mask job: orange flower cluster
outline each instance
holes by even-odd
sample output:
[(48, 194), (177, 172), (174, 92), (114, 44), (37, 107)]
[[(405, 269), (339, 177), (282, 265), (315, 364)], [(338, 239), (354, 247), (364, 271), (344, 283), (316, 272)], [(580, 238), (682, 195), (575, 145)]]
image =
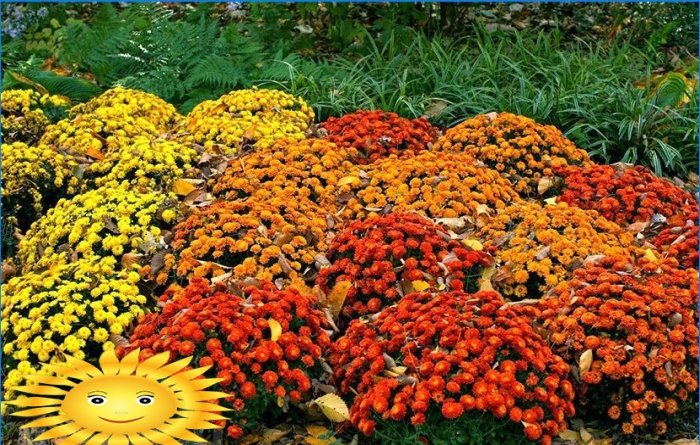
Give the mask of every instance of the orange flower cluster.
[(230, 162), (226, 170), (214, 183), (213, 192), (216, 197), (228, 200), (243, 199), (255, 194), (260, 197), (285, 195), (306, 197), (316, 202), (320, 202), (322, 198), (331, 195), (338, 183), (352, 166), (351, 160), (359, 155), (354, 148), (341, 148), (323, 139), (312, 138), (300, 141), (292, 139), (281, 139), (275, 145), (252, 152)]
[(652, 261), (643, 257), (633, 264), (621, 257), (604, 257), (578, 270), (573, 279), (556, 287), (554, 298), (542, 301), (543, 310), (539, 316), (545, 330), (549, 331), (554, 351), (579, 368), (580, 381), (577, 393), (578, 412), (600, 418), (600, 413), (606, 412), (610, 420), (627, 434), (652, 430), (659, 436), (666, 432), (668, 417), (677, 413), (679, 405), (698, 392), (698, 270), (681, 269), (674, 259)]
[(438, 133), (438, 129), (434, 127), (424, 118), (420, 118), (412, 120), (400, 117), (395, 113), (378, 111), (366, 111), (362, 110), (339, 117), (332, 117), (319, 125), (328, 140), (344, 148), (353, 148), (363, 155), (355, 160), (360, 164), (371, 163), (393, 154), (402, 159), (412, 156), (424, 150), (430, 149)]
[(594, 212), (571, 207), (564, 203), (543, 206), (533, 203), (525, 203), (521, 205), (510, 206), (486, 222), (477, 235), (488, 249), (494, 249), (498, 268), (491, 280), (504, 295), (513, 299), (538, 298), (562, 281), (568, 279), (573, 271), (591, 256), (605, 254), (615, 254), (629, 258), (635, 251), (633, 235)]
[(181, 278), (218, 276), (227, 273), (235, 279), (252, 278), (263, 280), (277, 280), (295, 285), (303, 285), (303, 275), (314, 262), (314, 256), (326, 248), (327, 220), (313, 203), (301, 200), (291, 201), (283, 204), (263, 203), (253, 199), (245, 201), (218, 201), (206, 207), (196, 209), (174, 228), (174, 235), (170, 244), (174, 252), (165, 255), (163, 269), (143, 268), (142, 273), (154, 276), (159, 285), (167, 282), (169, 272), (174, 269), (177, 276)]
[(698, 227), (698, 206), (696, 201), (685, 206), (680, 213), (667, 220), (667, 227), (660, 231), (659, 234), (651, 241), (655, 246), (667, 255), (671, 257), (676, 258), (683, 267), (697, 269), (698, 265), (699, 234)]
[(325, 375), (322, 356), (324, 351), (330, 344), (330, 338), (326, 332), (327, 322), (322, 312), (314, 307), (312, 299), (293, 290), (278, 291), (272, 283), (263, 283), (260, 288), (249, 286), (238, 293), (212, 287), (204, 279), (193, 279), (186, 288), (160, 298), (165, 303), (160, 314), (149, 314), (141, 319), (130, 340), (130, 349), (141, 348), (141, 359), (169, 350), (172, 358), (194, 356), (198, 366), (212, 366), (208, 376), (223, 379), (219, 384), (223, 390), (231, 395), (225, 401), (233, 411), (226, 416), (232, 421), (226, 432), (234, 439), (240, 438), (249, 426), (281, 413), (288, 404), (309, 401), (314, 392), (312, 378), (323, 382)]
[(391, 211), (415, 211), (432, 218), (475, 217), (482, 213), (504, 208), (512, 202), (519, 201), (519, 197), (507, 180), (503, 178), (494, 170), (477, 166), (469, 155), (458, 153), (442, 153), (425, 152), (404, 160), (398, 159), (395, 155), (367, 167), (363, 170), (359, 168), (347, 173), (346, 179), (336, 190), (334, 205), (338, 207), (340, 216), (349, 219), (359, 219), (369, 215)]
[(542, 125), (529, 118), (508, 113), (478, 115), (449, 129), (434, 145), (434, 151), (454, 151), (467, 153), (475, 159), (498, 171), (511, 181), (516, 191), (524, 195), (530, 195), (537, 191), (537, 185), (541, 177), (552, 177), (555, 168), (570, 165), (587, 165), (589, 161), (587, 153), (578, 148), (555, 127), (550, 125)]
[(651, 221), (656, 214), (669, 218), (681, 212), (684, 206), (689, 203), (697, 203), (693, 196), (665, 179), (657, 177), (645, 167), (617, 164), (615, 165), (593, 165), (585, 167), (569, 167), (561, 170), (564, 177), (564, 190), (557, 200), (580, 208), (596, 210), (604, 217), (621, 225)]
[(497, 293), (483, 290), (475, 294), (454, 291), (438, 293), (414, 293), (403, 298), (397, 305), (386, 308), (372, 321), (353, 320), (345, 335), (333, 344), (329, 360), (334, 370), (334, 377), (342, 393), (358, 392), (350, 411), (351, 421), (365, 436), (384, 429), (392, 422), (410, 422), (417, 430), (426, 423), (426, 413), (437, 410), (443, 414), (440, 418), (431, 418), (430, 429), (446, 428), (445, 422), (482, 413), (513, 422), (512, 428), (520, 430), (531, 440), (546, 444), (567, 426), (565, 418), (574, 414), (572, 384), (567, 380), (569, 366), (551, 351), (544, 340), (531, 328), (529, 319), (508, 308)]
[(481, 269), (491, 263), (491, 258), (483, 252), (472, 250), (456, 240), (451, 240), (449, 235), (438, 226), (421, 216), (413, 213), (394, 213), (384, 216), (371, 217), (365, 220), (353, 222), (333, 239), (327, 255), (330, 265), (321, 269), (316, 282), (324, 292), (329, 293), (338, 282), (350, 281), (352, 285), (345, 298), (342, 314), (349, 318), (380, 311), (417, 287), (421, 290), (429, 288), (440, 290), (446, 289), (472, 291), (477, 290)]

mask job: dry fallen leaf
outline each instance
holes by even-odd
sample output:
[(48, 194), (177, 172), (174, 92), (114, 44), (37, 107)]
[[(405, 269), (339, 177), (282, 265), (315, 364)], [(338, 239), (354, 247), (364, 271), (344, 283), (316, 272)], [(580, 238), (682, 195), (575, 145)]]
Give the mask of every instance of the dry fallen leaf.
[(197, 189), (197, 185), (201, 183), (201, 180), (182, 179), (178, 179), (173, 182), (172, 191), (176, 194), (180, 196), (186, 196)]
[(321, 425), (307, 425), (305, 426), (307, 433), (310, 435), (304, 438), (305, 443), (312, 445), (332, 445), (335, 441), (333, 434), (329, 429)]
[(340, 313), (347, 295), (353, 283), (349, 281), (338, 281), (334, 286), (326, 297), (326, 303), (335, 319)]
[(413, 290), (417, 292), (422, 292), (430, 288), (430, 284), (424, 281), (418, 280), (414, 281), (412, 281)]
[(315, 399), (312, 403), (318, 406), (324, 415), (330, 420), (337, 423), (349, 420), (349, 409), (345, 403), (338, 395), (330, 393)]
[(593, 351), (590, 349), (588, 349), (582, 353), (579, 359), (579, 365), (580, 373), (582, 374), (590, 369), (593, 359)]
[(483, 245), (479, 240), (473, 239), (465, 239), (460, 242), (467, 247), (471, 248), (472, 250), (479, 251), (483, 250), (484, 246)]
[(346, 176), (342, 178), (341, 178), (336, 185), (339, 187), (341, 186), (348, 185), (356, 185), (360, 183), (360, 178), (355, 176)]
[(491, 278), (495, 273), (495, 267), (493, 265), (483, 269), (481, 276), (479, 280), (479, 285), (480, 285), (479, 289), (483, 291), (493, 291), (494, 289), (491, 282)]
[(268, 323), (271, 333), (271, 341), (277, 341), (279, 338), (282, 332), (282, 328), (280, 324), (276, 319), (270, 318), (269, 320), (268, 318)]

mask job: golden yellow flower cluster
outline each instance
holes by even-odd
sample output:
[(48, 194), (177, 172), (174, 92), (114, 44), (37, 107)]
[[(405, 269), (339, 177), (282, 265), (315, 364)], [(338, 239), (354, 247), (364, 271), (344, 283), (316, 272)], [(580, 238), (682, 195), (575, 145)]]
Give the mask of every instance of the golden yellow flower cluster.
[(535, 203), (524, 203), (506, 208), (487, 221), (477, 234), (488, 250), (493, 250), (497, 263), (497, 269), (491, 281), (503, 295), (514, 299), (539, 298), (563, 280), (569, 279), (573, 271), (593, 256), (600, 255), (617, 255), (627, 259), (638, 253), (634, 245), (633, 235), (593, 211), (571, 207), (564, 203), (542, 206)]
[(530, 195), (537, 191), (537, 185), (540, 178), (552, 176), (554, 168), (570, 165), (582, 165), (590, 163), (586, 152), (578, 148), (555, 127), (550, 125), (542, 125), (529, 118), (508, 113), (478, 115), (449, 129), (434, 145), (434, 151), (454, 151), (467, 153), (475, 159), (500, 172), (511, 181), (517, 192), (523, 195)]
[(50, 121), (43, 109), (59, 109), (67, 108), (70, 104), (67, 98), (55, 95), (43, 95), (36, 91), (24, 89), (4, 90), (1, 97), (2, 107), (2, 139), (5, 144), (19, 141), (29, 144), (37, 143)]
[(106, 187), (86, 192), (69, 199), (62, 199), (31, 227), (19, 244), (17, 257), (25, 272), (43, 267), (48, 267), (65, 257), (86, 258), (113, 256), (120, 259), (127, 252), (151, 254), (160, 247), (164, 247), (161, 230), (164, 222), (172, 221), (176, 215), (172, 207), (176, 201), (174, 195), (154, 192), (148, 193), (138, 193), (123, 185), (122, 187)]
[[(61, 194), (65, 191), (72, 192), (75, 187), (69, 176), (73, 167), (71, 158), (56, 152), (45, 146), (29, 146), (21, 141), (2, 145), (2, 191), (3, 225), (16, 227), (22, 231), (26, 230), (45, 210), (55, 204)], [(7, 247), (3, 242), (3, 254), (8, 255)]]
[(357, 167), (347, 172), (336, 188), (335, 195), (327, 198), (333, 202), (342, 218), (355, 219), (390, 211), (415, 211), (432, 218), (476, 217), (480, 214), (504, 208), (509, 204), (521, 200), (508, 181), (500, 176), (496, 171), (476, 165), (468, 154), (424, 152), (402, 161), (393, 155), (372, 165)]
[(3, 385), (6, 391), (3, 398), (12, 399), (11, 388), (23, 384), (26, 374), (51, 374), (40, 364), (60, 362), (63, 352), (79, 358), (93, 358), (99, 356), (103, 350), (114, 346), (109, 335), (121, 335), (144, 311), (147, 306), (147, 298), (139, 293), (137, 283), (140, 278), (136, 271), (120, 270), (116, 257), (108, 256), (100, 259), (83, 259), (65, 264), (56, 264), (40, 272), (31, 272), (11, 279), (2, 286), (2, 319), (0, 323), (3, 341), (3, 367), (11, 370), (6, 374)]
[(275, 141), (283, 137), (293, 138), (297, 140), (303, 139), (314, 117), (313, 110), (302, 99), (280, 91), (253, 88), (233, 91), (215, 100), (204, 101), (195, 107), (185, 119), (184, 129), (195, 142), (203, 145), (206, 151), (212, 153), (233, 154), (250, 149), (258, 149), (271, 146)]

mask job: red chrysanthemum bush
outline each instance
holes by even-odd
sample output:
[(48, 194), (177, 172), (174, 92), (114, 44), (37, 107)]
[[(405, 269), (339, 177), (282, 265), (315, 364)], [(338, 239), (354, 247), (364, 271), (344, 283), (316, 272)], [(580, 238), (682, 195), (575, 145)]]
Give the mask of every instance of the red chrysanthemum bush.
[(187, 287), (160, 298), (164, 304), (160, 313), (148, 314), (139, 321), (130, 340), (129, 349), (141, 348), (141, 359), (166, 351), (171, 352), (171, 359), (194, 356), (193, 366), (212, 366), (206, 376), (223, 379), (219, 384), (219, 389), (230, 394), (224, 403), (233, 410), (226, 413), (230, 421), (227, 431), (230, 437), (238, 439), (252, 426), (283, 414), (283, 407), (310, 400), (315, 391), (311, 380), (327, 381), (327, 374), (322, 363), (324, 352), (330, 343), (325, 315), (314, 306), (312, 298), (292, 290), (279, 290), (270, 282), (263, 283), (258, 287), (248, 286), (236, 293), (222, 287), (211, 287), (205, 279), (194, 278)]
[(438, 129), (434, 127), (424, 118), (411, 119), (403, 118), (392, 112), (362, 110), (339, 117), (331, 117), (325, 122), (321, 123), (319, 127), (325, 134), (325, 138), (343, 148), (354, 148), (362, 155), (355, 159), (360, 164), (371, 163), (393, 154), (401, 158), (409, 157), (430, 148), (438, 134)]
[(574, 414), (572, 385), (568, 380), (569, 366), (551, 351), (544, 340), (532, 329), (529, 318), (520, 315), (505, 304), (497, 293), (487, 290), (471, 294), (458, 291), (437, 293), (412, 293), (369, 320), (354, 320), (344, 335), (333, 344), (329, 360), (334, 370), (334, 379), (342, 394), (357, 394), (350, 411), (352, 423), (366, 435), (391, 428), (392, 424), (409, 422), (419, 431), (430, 419), (429, 427), (432, 432), (450, 428), (450, 422), (469, 421), (485, 417), (512, 421), (511, 430), (520, 431), (531, 440), (538, 440), (546, 444), (566, 427), (566, 418)]
[(666, 255), (677, 259), (683, 267), (698, 269), (698, 263), (699, 236), (698, 225), (698, 207), (696, 202), (685, 206), (681, 213), (672, 217), (667, 220), (667, 226), (651, 241), (655, 246)]
[(195, 276), (210, 277), (228, 274), (235, 279), (255, 278), (261, 280), (281, 280), (285, 283), (303, 287), (303, 273), (314, 265), (314, 256), (326, 249), (326, 235), (328, 220), (316, 205), (307, 200), (287, 200), (279, 198), (264, 202), (251, 199), (243, 201), (217, 201), (208, 206), (194, 209), (190, 215), (175, 227), (171, 244), (172, 252), (164, 255), (162, 268), (158, 269), (146, 266), (142, 272), (151, 276), (159, 284), (165, 284), (171, 277), (173, 271), (176, 278), (183, 279)]
[(377, 312), (401, 298), (404, 293), (410, 293), (416, 285), (425, 288), (473, 291), (478, 290), (478, 281), (483, 267), (491, 264), (492, 260), (486, 253), (469, 248), (458, 241), (450, 239), (450, 235), (433, 222), (415, 213), (393, 213), (385, 216), (377, 216), (353, 222), (334, 238), (327, 254), (330, 265), (321, 269), (316, 282), (324, 292), (329, 293), (337, 283), (347, 281), (351, 282), (342, 311), (342, 316), (350, 318)]
[(599, 421), (606, 412), (608, 420), (625, 434), (651, 432), (662, 435), (666, 432), (668, 419), (677, 413), (681, 404), (692, 398), (697, 399), (698, 383), (698, 270), (681, 269), (674, 259), (653, 260), (642, 258), (632, 265), (623, 258), (605, 257), (578, 270), (572, 280), (563, 283), (555, 289), (555, 296), (542, 302), (539, 317), (543, 329), (549, 332), (553, 351), (578, 368), (577, 411)]
[(515, 190), (523, 195), (531, 195), (537, 192), (540, 179), (553, 176), (556, 168), (571, 165), (586, 165), (590, 162), (587, 153), (583, 150), (579, 149), (554, 126), (539, 124), (535, 121), (526, 117), (504, 112), (479, 115), (463, 122), (447, 130), (435, 143), (434, 150), (439, 151), (463, 152), (501, 173), (511, 181)]
[(621, 225), (650, 221), (656, 213), (667, 219), (682, 212), (684, 207), (693, 204), (697, 207), (697, 201), (692, 195), (665, 179), (657, 177), (645, 167), (622, 164), (614, 165), (593, 165), (586, 167), (570, 167), (560, 170), (564, 178), (563, 190), (558, 200), (580, 208), (597, 211), (606, 218)]

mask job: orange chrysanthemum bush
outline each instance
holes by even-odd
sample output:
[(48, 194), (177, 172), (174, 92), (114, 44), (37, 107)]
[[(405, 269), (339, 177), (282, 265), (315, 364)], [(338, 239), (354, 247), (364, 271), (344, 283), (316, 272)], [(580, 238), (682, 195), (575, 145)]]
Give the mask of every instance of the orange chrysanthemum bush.
[(511, 181), (516, 191), (523, 195), (532, 195), (537, 191), (540, 178), (553, 176), (555, 168), (570, 165), (584, 165), (590, 163), (586, 152), (578, 148), (554, 126), (539, 124), (528, 117), (505, 113), (479, 115), (447, 130), (444, 135), (438, 139), (433, 148), (436, 151), (454, 151), (468, 154), (477, 160), (498, 171)]
[(361, 164), (371, 163), (393, 154), (402, 159), (412, 156), (424, 150), (430, 149), (438, 134), (438, 129), (430, 124), (425, 118), (411, 119), (403, 118), (392, 112), (362, 110), (339, 117), (331, 117), (325, 122), (320, 124), (319, 128), (325, 133), (325, 138), (343, 148), (354, 148), (362, 155), (355, 160)]
[(525, 203), (506, 208), (488, 220), (477, 234), (487, 249), (493, 249), (498, 268), (490, 280), (502, 294), (510, 299), (539, 298), (559, 283), (571, 277), (572, 272), (590, 257), (603, 254), (613, 254), (629, 258), (638, 252), (632, 234), (595, 212), (569, 206), (565, 203), (542, 206), (535, 203)]
[(697, 203), (692, 203), (685, 206), (683, 211), (667, 220), (667, 226), (651, 241), (655, 246), (666, 255), (677, 259), (683, 267), (698, 269), (698, 263), (699, 236), (698, 225), (698, 208)]
[(508, 181), (501, 177), (496, 171), (476, 165), (469, 155), (458, 153), (442, 153), (424, 152), (407, 159), (398, 159), (395, 155), (362, 169), (358, 167), (348, 172), (345, 180), (336, 190), (333, 203), (328, 206), (337, 206), (339, 215), (350, 220), (390, 211), (415, 211), (431, 218), (452, 218), (461, 217), (474, 218), (482, 213), (504, 208), (511, 203), (521, 200)]
[(692, 195), (665, 179), (657, 177), (645, 167), (622, 164), (613, 165), (593, 165), (585, 167), (568, 167), (560, 171), (564, 177), (563, 190), (557, 200), (580, 208), (598, 211), (604, 217), (621, 225), (651, 221), (655, 215), (660, 215), (662, 221), (683, 212), (684, 206), (694, 204), (697, 208), (697, 201)]
[(634, 264), (615, 256), (603, 258), (578, 270), (572, 280), (563, 283), (555, 289), (553, 297), (542, 302), (539, 316), (543, 329), (550, 331), (550, 340), (554, 351), (579, 368), (580, 379), (577, 386), (578, 413), (599, 420), (605, 412), (609, 421), (626, 434), (648, 432), (664, 435), (669, 418), (678, 412), (679, 406), (690, 399), (697, 400), (698, 382), (698, 270), (681, 269), (675, 259), (651, 260), (643, 257)]
[(323, 139), (313, 138), (300, 141), (285, 138), (278, 141), (275, 145), (252, 152), (231, 161), (222, 176), (217, 178), (213, 188), (213, 193), (216, 197), (227, 200), (242, 199), (255, 195), (259, 197), (288, 195), (308, 197), (315, 202), (321, 202), (321, 198), (332, 194), (336, 186), (352, 165), (351, 159), (357, 157), (357, 151), (353, 148), (342, 148)]
[(492, 262), (491, 257), (481, 251), (475, 251), (454, 240), (439, 226), (415, 213), (394, 213), (384, 216), (378, 216), (353, 222), (333, 239), (327, 255), (330, 264), (320, 270), (316, 282), (324, 292), (329, 293), (339, 283), (347, 281), (351, 283), (342, 308), (342, 315), (346, 319), (377, 312), (400, 299), (404, 294), (413, 291), (414, 286), (422, 290), (426, 288), (474, 291), (478, 289), (478, 281), (482, 268)]
[(474, 294), (453, 291), (438, 293), (412, 293), (369, 320), (354, 320), (344, 335), (333, 344), (329, 358), (334, 370), (334, 380), (343, 394), (358, 393), (350, 409), (351, 422), (367, 436), (379, 431), (382, 437), (395, 428), (405, 428), (398, 437), (413, 437), (418, 444), (422, 437), (430, 442), (441, 438), (452, 443), (472, 443), (470, 435), (496, 429), (504, 435), (506, 431), (546, 444), (566, 427), (566, 418), (573, 415), (573, 386), (568, 380), (569, 366), (551, 351), (545, 341), (530, 327), (530, 320), (504, 305), (500, 296), (492, 291), (481, 291)]
[(175, 227), (171, 245), (173, 252), (164, 256), (164, 268), (158, 270), (147, 267), (144, 271), (154, 277), (159, 284), (166, 283), (172, 270), (179, 279), (194, 277), (211, 277), (228, 273), (235, 279), (253, 278), (272, 281), (281, 280), (286, 284), (303, 285), (305, 273), (310, 271), (316, 254), (326, 249), (327, 219), (318, 212), (318, 207), (309, 201), (263, 202), (249, 200), (228, 202), (218, 201), (206, 207), (196, 209)]
[(312, 298), (292, 290), (278, 290), (271, 282), (264, 283), (259, 287), (248, 286), (239, 292), (232, 292), (224, 287), (211, 287), (205, 279), (196, 278), (185, 288), (160, 298), (164, 304), (160, 313), (148, 314), (139, 321), (130, 340), (130, 349), (141, 348), (141, 359), (169, 350), (173, 359), (194, 356), (193, 366), (212, 366), (206, 376), (224, 379), (219, 383), (221, 390), (231, 394), (225, 401), (232, 410), (226, 414), (230, 421), (227, 431), (230, 437), (237, 439), (255, 425), (267, 421), (272, 424), (294, 404), (310, 400), (315, 391), (311, 380), (326, 381), (328, 376), (324, 369), (322, 355), (331, 342), (326, 329), (328, 323), (323, 313), (314, 307)]

